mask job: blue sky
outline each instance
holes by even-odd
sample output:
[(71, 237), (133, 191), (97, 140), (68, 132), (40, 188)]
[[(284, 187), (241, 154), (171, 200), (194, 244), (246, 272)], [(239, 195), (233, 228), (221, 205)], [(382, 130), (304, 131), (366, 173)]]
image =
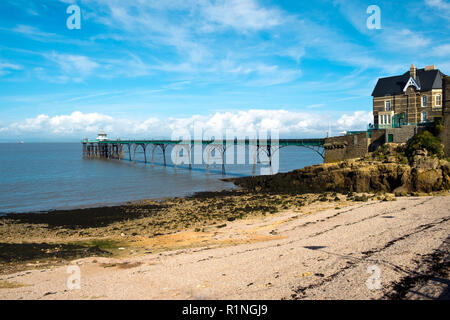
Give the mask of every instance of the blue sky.
[[(419, 67), (434, 64), (444, 73), (450, 74), (450, 2), (442, 0), (399, 1), (369, 1), (171, 0), (76, 0), (1, 0), (0, 8), (0, 141), (13, 141), (18, 139), (67, 141), (87, 136), (93, 137), (100, 128), (120, 137), (147, 138), (169, 136), (172, 130), (200, 120), (210, 127), (239, 130), (266, 127), (278, 128), (282, 136), (310, 137), (324, 136), (330, 125), (333, 133), (353, 129), (364, 129), (370, 120), (372, 90), (379, 77), (401, 74), (413, 63)], [(66, 8), (71, 4), (78, 4), (82, 13), (80, 30), (68, 30)], [(369, 30), (366, 25), (368, 5), (378, 5), (381, 10), (381, 29)]]

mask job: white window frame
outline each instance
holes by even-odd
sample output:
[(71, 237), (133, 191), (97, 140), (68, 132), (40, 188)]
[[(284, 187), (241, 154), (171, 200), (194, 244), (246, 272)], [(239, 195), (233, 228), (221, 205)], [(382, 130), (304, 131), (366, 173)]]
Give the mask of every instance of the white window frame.
[[(427, 107), (428, 100), (426, 95), (423, 95), (421, 101), (422, 108), (423, 107)], [(424, 102), (425, 100), (425, 104), (424, 106)]]
[[(435, 97), (435, 106), (442, 106), (442, 98), (441, 94), (436, 94)], [(439, 105), (438, 102), (438, 96), (439, 98)]]
[[(385, 111), (391, 111), (391, 100), (385, 100)], [(387, 104), (389, 104), (389, 108), (388, 109)]]
[[(428, 116), (427, 112), (423, 111), (425, 112), (421, 112), (421, 122), (426, 122), (428, 118)], [(425, 114), (425, 118), (424, 116)]]
[(379, 125), (387, 125), (391, 124), (391, 119), (392, 119), (391, 115), (387, 114), (382, 114), (380, 115), (379, 116)]

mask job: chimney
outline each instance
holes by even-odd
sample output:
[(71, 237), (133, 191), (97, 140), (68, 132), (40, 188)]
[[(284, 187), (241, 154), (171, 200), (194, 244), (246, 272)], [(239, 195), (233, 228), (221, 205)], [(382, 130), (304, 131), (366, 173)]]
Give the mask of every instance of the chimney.
[(425, 69), (425, 71), (435, 70), (435, 65), (429, 65), (431, 66), (426, 66)]
[(414, 64), (412, 64), (410, 70), (410, 75), (415, 81), (416, 79), (416, 70), (417, 70)]

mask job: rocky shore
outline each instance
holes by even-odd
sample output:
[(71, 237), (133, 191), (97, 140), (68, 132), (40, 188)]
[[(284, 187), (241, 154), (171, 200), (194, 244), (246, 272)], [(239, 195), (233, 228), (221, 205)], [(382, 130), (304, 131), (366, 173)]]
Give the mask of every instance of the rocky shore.
[(270, 176), (247, 177), (228, 180), (247, 190), (262, 192), (307, 193), (338, 192), (342, 193), (353, 192), (377, 193), (375, 192), (395, 193), (399, 195), (406, 195), (414, 193), (426, 193), (438, 191), (450, 190), (450, 165), (448, 161), (426, 156), (426, 151), (419, 151), (416, 155), (412, 164), (401, 163), (396, 156), (383, 157), (381, 161), (376, 156), (360, 159), (335, 163), (322, 164), (287, 173), (282, 173)]
[[(90, 256), (119, 257), (125, 252), (135, 255), (202, 246), (213, 241), (206, 234), (213, 235), (233, 221), (255, 218), (263, 218), (284, 212), (293, 212), (303, 215), (330, 209), (337, 210), (358, 203), (372, 201), (396, 201), (396, 196), (447, 195), (450, 188), (450, 162), (429, 157), (424, 153), (418, 153), (411, 166), (389, 156), (379, 159), (375, 157), (329, 164), (323, 164), (272, 176), (249, 177), (229, 180), (240, 186), (239, 190), (200, 193), (187, 198), (173, 198), (160, 201), (145, 200), (120, 206), (49, 212), (45, 213), (11, 214), (0, 218), (0, 274), (66, 263), (66, 261)], [(170, 237), (180, 231), (192, 231), (187, 238)], [(227, 245), (242, 243), (230, 240)], [(262, 240), (257, 237), (250, 241)]]

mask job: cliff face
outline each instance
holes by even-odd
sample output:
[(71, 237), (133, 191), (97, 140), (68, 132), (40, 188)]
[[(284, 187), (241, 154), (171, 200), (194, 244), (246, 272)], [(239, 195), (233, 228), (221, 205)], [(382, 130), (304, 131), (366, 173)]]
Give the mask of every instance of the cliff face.
[(316, 165), (287, 173), (282, 173), (272, 176), (251, 177), (232, 179), (235, 184), (244, 188), (257, 191), (296, 193), (349, 192), (426, 192), (450, 190), (450, 162), (430, 158), (423, 154), (418, 154), (413, 164), (385, 163), (374, 161), (357, 160), (353, 161), (345, 161), (337, 163)]

